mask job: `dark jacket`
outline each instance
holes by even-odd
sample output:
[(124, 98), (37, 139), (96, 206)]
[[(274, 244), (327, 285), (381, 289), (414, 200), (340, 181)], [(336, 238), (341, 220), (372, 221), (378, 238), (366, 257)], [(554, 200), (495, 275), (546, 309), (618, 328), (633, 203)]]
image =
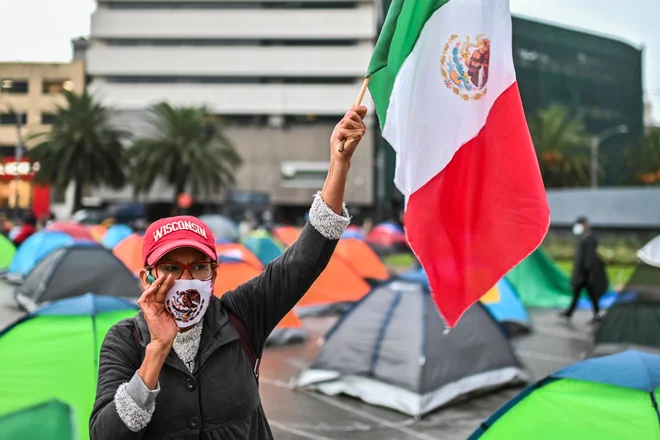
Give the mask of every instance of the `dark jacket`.
[(572, 275), (572, 288), (577, 289), (586, 288), (589, 294), (593, 298), (599, 298), (606, 292), (609, 285), (604, 265), (597, 252), (598, 246), (598, 241), (595, 235), (591, 232), (587, 232), (581, 236), (574, 258), (574, 263)]
[[(129, 431), (117, 413), (114, 402), (115, 393), (121, 384), (129, 381), (141, 365), (145, 347), (150, 342), (150, 333), (142, 313), (135, 318), (121, 321), (110, 329), (101, 348), (97, 394), (90, 422), (90, 435), (92, 440), (111, 440), (156, 439), (181, 440), (203, 439), (214, 440), (248, 439), (263, 440), (273, 438), (261, 404), (258, 388), (250, 363), (239, 342), (238, 334), (228, 322), (227, 310), (231, 311), (243, 321), (256, 350), (260, 353), (268, 336), (278, 323), (306, 292), (326, 266), (338, 241), (326, 239), (308, 223), (296, 242), (280, 257), (269, 264), (261, 275), (219, 298), (213, 297), (204, 319), (202, 335), (194, 370), (192, 374), (174, 352), (170, 351), (159, 377), (160, 392), (156, 399), (155, 409), (150, 422), (144, 430), (136, 433)], [(133, 334), (136, 321), (138, 346)]]

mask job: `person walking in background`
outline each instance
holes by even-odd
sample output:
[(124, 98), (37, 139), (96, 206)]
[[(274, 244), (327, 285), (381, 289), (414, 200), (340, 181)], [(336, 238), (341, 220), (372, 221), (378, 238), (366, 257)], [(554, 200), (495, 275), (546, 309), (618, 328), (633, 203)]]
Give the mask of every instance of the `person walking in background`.
[(20, 246), (24, 242), (32, 235), (36, 232), (37, 219), (35, 215), (30, 212), (25, 217), (17, 235), (14, 239), (13, 242), (16, 247)]
[(559, 314), (566, 318), (571, 318), (577, 306), (582, 289), (586, 289), (593, 306), (594, 317), (592, 321), (596, 321), (600, 319), (599, 310), (599, 299), (606, 291), (609, 285), (604, 265), (597, 252), (598, 244), (597, 238), (591, 229), (588, 220), (584, 217), (578, 218), (573, 227), (573, 234), (579, 238), (579, 242), (577, 246), (574, 258), (574, 263), (571, 280), (573, 295), (572, 301), (568, 309)]

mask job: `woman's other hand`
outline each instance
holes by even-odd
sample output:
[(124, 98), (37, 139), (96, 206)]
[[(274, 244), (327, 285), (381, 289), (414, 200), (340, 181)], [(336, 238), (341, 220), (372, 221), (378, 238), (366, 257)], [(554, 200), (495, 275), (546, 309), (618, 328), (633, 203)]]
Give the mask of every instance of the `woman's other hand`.
[(336, 159), (349, 161), (366, 131), (366, 127), (364, 123), (364, 119), (367, 113), (367, 108), (364, 106), (355, 106), (350, 109), (336, 126), (331, 136), (330, 142), (331, 146), (331, 163)]
[(178, 328), (175, 321), (171, 315), (166, 311), (164, 303), (166, 294), (173, 285), (175, 280), (170, 276), (161, 276), (145, 290), (138, 301), (138, 304), (143, 313), (151, 334), (151, 341), (150, 345), (160, 351), (168, 353), (178, 332)]

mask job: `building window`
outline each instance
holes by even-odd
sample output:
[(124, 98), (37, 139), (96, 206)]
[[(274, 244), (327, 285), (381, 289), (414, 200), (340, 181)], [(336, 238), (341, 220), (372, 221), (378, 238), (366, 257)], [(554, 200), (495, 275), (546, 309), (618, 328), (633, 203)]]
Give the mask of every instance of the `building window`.
[(56, 115), (51, 113), (42, 113), (41, 116), (41, 121), (42, 125), (51, 125), (55, 123), (56, 119)]
[(0, 116), (0, 125), (15, 125), (17, 122), (17, 117), (21, 124), (27, 124), (27, 118), (25, 113), (17, 113), (19, 114), (11, 113), (2, 113)]
[(29, 89), (29, 85), (28, 80), (24, 79), (0, 79), (0, 85), (1, 93), (22, 94), (28, 93)]
[(47, 94), (52, 94), (61, 93), (65, 91), (73, 91), (73, 82), (70, 80), (64, 80), (60, 79), (52, 80), (48, 80), (44, 79), (42, 86), (42, 93)]

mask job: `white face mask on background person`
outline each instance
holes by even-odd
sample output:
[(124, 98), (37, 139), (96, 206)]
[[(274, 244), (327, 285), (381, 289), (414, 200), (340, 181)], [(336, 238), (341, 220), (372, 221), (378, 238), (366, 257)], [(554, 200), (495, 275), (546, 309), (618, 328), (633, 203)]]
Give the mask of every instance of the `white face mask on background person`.
[(169, 314), (173, 317), (178, 327), (183, 329), (193, 326), (201, 321), (208, 308), (213, 291), (213, 280), (199, 281), (201, 280), (190, 279), (192, 280), (175, 280), (173, 286), (166, 295), (165, 300), (165, 308)]
[(574, 225), (572, 230), (574, 235), (577, 236), (582, 235), (582, 234), (584, 231), (584, 226), (581, 224), (578, 223)]

